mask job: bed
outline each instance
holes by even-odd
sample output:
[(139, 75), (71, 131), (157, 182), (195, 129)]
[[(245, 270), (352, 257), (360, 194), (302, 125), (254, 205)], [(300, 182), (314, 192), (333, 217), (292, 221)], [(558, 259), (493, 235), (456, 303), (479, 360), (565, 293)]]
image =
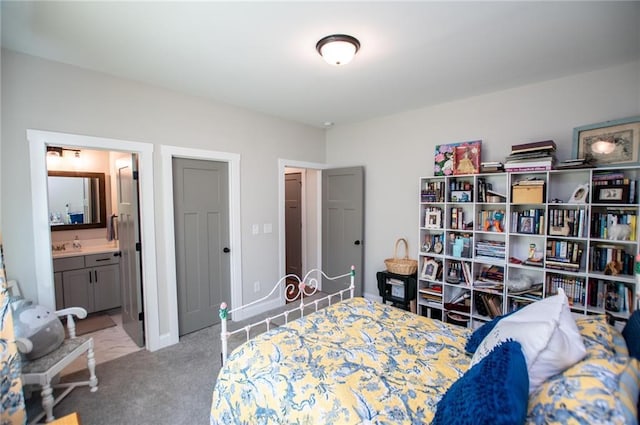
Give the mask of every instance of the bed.
[[(580, 359), (543, 379), (532, 375), (530, 345), (527, 341), (515, 342), (510, 338), (477, 361), (476, 356), (487, 348), (491, 335), (504, 333), (515, 323), (503, 316), (475, 331), (424, 317), (359, 297), (344, 300), (264, 333), (246, 342), (231, 353), (218, 375), (213, 393), (210, 424), (362, 424), (366, 423), (395, 424), (449, 423), (508, 424), (516, 423), (539, 424), (637, 424), (638, 383), (640, 379), (638, 362), (630, 353), (622, 333), (608, 324), (605, 315), (571, 318), (578, 339), (576, 352)], [(501, 358), (491, 363), (495, 353), (502, 347), (510, 359)], [(469, 353), (470, 343), (476, 341), (475, 354)], [(552, 306), (555, 310), (569, 312), (568, 307)], [(509, 344), (517, 345), (517, 357), (510, 354), (515, 352)], [(571, 353), (560, 353), (565, 362)], [(536, 383), (534, 391), (528, 382)]]

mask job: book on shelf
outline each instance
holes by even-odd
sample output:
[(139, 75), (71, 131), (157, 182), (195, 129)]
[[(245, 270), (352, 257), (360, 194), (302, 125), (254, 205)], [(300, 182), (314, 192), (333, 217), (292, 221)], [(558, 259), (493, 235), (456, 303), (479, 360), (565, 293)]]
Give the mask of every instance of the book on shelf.
[(553, 161), (549, 160), (532, 160), (530, 161), (521, 161), (507, 162), (504, 166), (505, 170), (519, 169), (524, 168), (547, 167), (546, 169), (551, 169), (554, 163)]
[(548, 171), (553, 169), (553, 167), (551, 166), (521, 166), (517, 167), (505, 168), (505, 171), (510, 172), (529, 172)]
[(531, 150), (542, 149), (556, 150), (556, 143), (552, 140), (542, 140), (544, 141), (531, 142), (513, 145), (512, 146), (512, 151), (519, 152)]

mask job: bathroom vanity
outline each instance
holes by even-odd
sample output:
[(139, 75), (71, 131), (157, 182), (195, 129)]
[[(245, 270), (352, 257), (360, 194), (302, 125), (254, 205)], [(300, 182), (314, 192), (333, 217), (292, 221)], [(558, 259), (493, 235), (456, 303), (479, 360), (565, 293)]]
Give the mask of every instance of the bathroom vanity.
[(120, 258), (120, 252), (117, 247), (88, 247), (75, 251), (66, 251), (54, 252), (53, 263), (56, 303), (56, 309), (71, 307), (83, 307), (89, 313), (121, 307)]

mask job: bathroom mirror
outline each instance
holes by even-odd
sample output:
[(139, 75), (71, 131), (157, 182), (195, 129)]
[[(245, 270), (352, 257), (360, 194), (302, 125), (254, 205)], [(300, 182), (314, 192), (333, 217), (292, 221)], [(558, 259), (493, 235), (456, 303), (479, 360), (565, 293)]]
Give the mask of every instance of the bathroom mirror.
[(49, 220), (52, 231), (97, 228), (106, 227), (105, 180), (105, 173), (62, 171), (48, 171), (48, 192)]

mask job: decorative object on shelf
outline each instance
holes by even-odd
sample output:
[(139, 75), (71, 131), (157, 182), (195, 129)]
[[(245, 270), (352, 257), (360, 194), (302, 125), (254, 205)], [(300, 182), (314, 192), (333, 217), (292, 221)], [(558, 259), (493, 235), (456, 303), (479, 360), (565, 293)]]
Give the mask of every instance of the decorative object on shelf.
[(640, 116), (636, 116), (577, 127), (573, 129), (573, 157), (578, 158), (584, 158), (586, 154), (592, 154), (595, 166), (607, 166), (615, 164), (634, 165), (640, 165)]
[(481, 141), (477, 141), (463, 142), (454, 148), (454, 167), (453, 171), (454, 175), (465, 175), (479, 173), (480, 171), (481, 149)]
[(613, 260), (615, 261), (610, 261), (606, 266), (604, 272), (605, 275), (610, 275), (615, 276), (619, 274), (622, 270), (622, 266), (620, 262)]
[(441, 210), (433, 210), (431, 211), (426, 211), (425, 216), (425, 228), (430, 229), (441, 229)]
[(443, 250), (443, 245), (441, 241), (439, 235), (438, 237), (437, 235), (436, 240), (433, 246), (433, 249), (436, 254), (441, 254)]
[(612, 215), (609, 225), (607, 229), (607, 236), (609, 240), (628, 240), (631, 233), (631, 229), (630, 225), (626, 224), (618, 224), (618, 218), (616, 215)]
[(569, 216), (569, 210), (562, 210), (562, 220), (560, 220), (560, 225), (556, 225), (550, 224), (549, 229), (549, 236), (568, 236), (571, 232), (573, 225), (574, 219)]
[(581, 184), (576, 188), (572, 194), (570, 199), (569, 199), (568, 203), (577, 203), (582, 204), (586, 203), (590, 185), (588, 184)]
[(454, 148), (460, 143), (454, 143), (452, 144), (448, 144), (436, 145), (435, 149), (434, 170), (434, 176), (444, 176), (453, 175), (454, 159)]
[(629, 203), (629, 185), (609, 185), (605, 186), (596, 186), (594, 190), (593, 197), (593, 203), (620, 204), (625, 204)]
[(439, 269), (439, 263), (432, 259), (424, 260), (421, 276), (424, 279), (435, 280), (437, 277)]
[[(385, 259), (385, 264), (389, 272), (402, 275), (411, 275), (415, 273), (417, 269), (417, 260), (410, 259), (408, 255), (409, 250), (407, 241), (403, 238), (398, 238), (395, 244), (394, 253), (394, 257), (392, 258)], [(397, 253), (399, 243), (404, 243), (405, 255), (403, 258), (398, 258)]]
[(486, 231), (490, 231), (492, 230), (498, 232), (503, 232), (502, 222), (504, 217), (504, 211), (500, 210), (493, 212), (492, 217), (488, 218), (484, 223), (483, 230)]
[(519, 227), (519, 231), (520, 233), (531, 234), (535, 233), (534, 218), (535, 217), (529, 216), (524, 216), (520, 218)]

